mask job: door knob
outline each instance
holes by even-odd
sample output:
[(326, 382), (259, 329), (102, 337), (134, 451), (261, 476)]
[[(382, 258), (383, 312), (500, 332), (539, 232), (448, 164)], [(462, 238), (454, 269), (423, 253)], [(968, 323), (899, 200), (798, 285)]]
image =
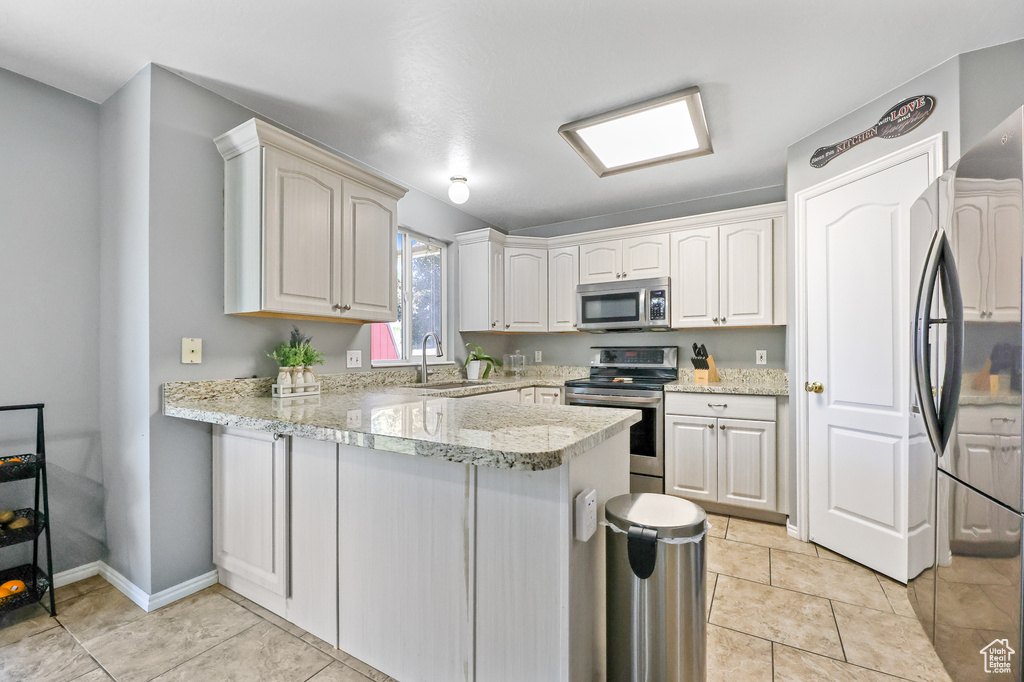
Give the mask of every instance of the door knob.
[(717, 324), (719, 320), (719, 318), (718, 317), (714, 317), (713, 320), (713, 322)]
[(805, 382), (805, 391), (809, 392), (818, 393), (822, 393), (824, 389), (823, 383), (819, 382), (812, 382), (814, 383)]

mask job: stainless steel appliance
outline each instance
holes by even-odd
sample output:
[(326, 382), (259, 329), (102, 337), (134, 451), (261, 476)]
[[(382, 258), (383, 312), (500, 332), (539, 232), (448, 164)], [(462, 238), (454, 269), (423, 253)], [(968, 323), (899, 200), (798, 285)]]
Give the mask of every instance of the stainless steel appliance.
[(913, 322), (914, 398), (932, 454), (919, 469), (911, 463), (910, 500), (927, 500), (931, 522), (922, 537), (929, 560), (924, 570), (910, 572), (909, 597), (953, 680), (988, 679), (988, 672), (1003, 673), (993, 678), (1021, 680), (1022, 632), (1022, 575), (1021, 571), (1024, 468), (1021, 454), (1023, 415), (1021, 406), (1022, 326), (1021, 307), (1024, 182), (1024, 112), (1022, 108), (970, 150), (923, 194), (911, 208), (911, 264), (921, 275)]
[(638, 280), (577, 285), (577, 328), (582, 331), (596, 332), (619, 331), (664, 331), (670, 329), (670, 279), (666, 277)]
[(664, 384), (678, 379), (678, 348), (662, 346), (640, 346), (636, 347), (591, 347), (590, 375), (588, 379), (573, 380), (565, 382), (565, 401), (567, 405), (577, 405), (637, 409), (642, 412), (642, 419), (630, 428), (630, 490), (634, 493), (653, 492), (664, 493)]

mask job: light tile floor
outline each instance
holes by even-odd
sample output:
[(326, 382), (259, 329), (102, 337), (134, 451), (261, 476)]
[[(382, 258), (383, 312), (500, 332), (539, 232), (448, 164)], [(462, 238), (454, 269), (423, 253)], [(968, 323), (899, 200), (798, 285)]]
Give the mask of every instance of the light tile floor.
[[(784, 527), (710, 514), (712, 528), (708, 545), (708, 682), (927, 681), (949, 681), (907, 600), (904, 587), (825, 549), (788, 538)], [(57, 589), (58, 618), (49, 618), (41, 606), (27, 608), (0, 620), (0, 679), (58, 682), (217, 680), (303, 682), (392, 682), (389, 677), (219, 585), (147, 614), (98, 576)]]

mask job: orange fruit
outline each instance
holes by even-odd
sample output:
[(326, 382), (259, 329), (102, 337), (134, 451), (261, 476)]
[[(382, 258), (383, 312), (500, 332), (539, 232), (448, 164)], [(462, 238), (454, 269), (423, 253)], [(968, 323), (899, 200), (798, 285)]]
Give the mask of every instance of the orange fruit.
[(19, 463), (23, 461), (19, 458), (14, 457), (16, 458), (11, 458), (6, 460), (0, 461), (0, 465), (10, 463)]

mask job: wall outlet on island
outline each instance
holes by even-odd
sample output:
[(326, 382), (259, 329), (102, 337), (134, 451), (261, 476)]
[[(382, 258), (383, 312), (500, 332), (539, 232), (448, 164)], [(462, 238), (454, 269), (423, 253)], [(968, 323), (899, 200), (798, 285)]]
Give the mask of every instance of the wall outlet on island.
[(766, 356), (767, 355), (766, 350), (755, 350), (755, 361), (757, 365), (765, 365), (767, 361)]
[(361, 350), (347, 350), (347, 360), (346, 364), (347, 368), (361, 368)]
[(542, 362), (542, 351), (538, 350), (536, 350), (534, 356), (534, 361), (537, 362)]

